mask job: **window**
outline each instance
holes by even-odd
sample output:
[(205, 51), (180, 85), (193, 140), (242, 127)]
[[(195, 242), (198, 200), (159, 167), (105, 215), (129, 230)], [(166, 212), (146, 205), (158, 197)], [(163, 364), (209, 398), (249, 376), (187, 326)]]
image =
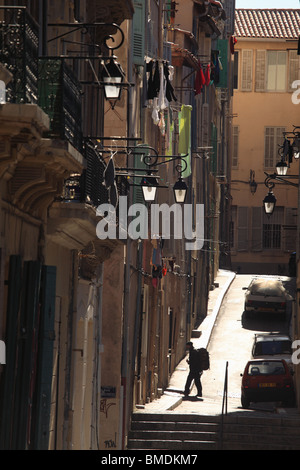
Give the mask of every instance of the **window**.
[(249, 233), (248, 228), (248, 207), (245, 207), (241, 206), (237, 208), (237, 250), (240, 251), (248, 251), (248, 237)]
[(233, 168), (237, 168), (238, 166), (238, 154), (239, 134), (239, 126), (233, 126), (232, 129), (232, 166)]
[(263, 92), (267, 91), (272, 92), (278, 92), (293, 91), (291, 86), (294, 81), (299, 79), (300, 75), (300, 61), (296, 50), (282, 51), (268, 50), (256, 50), (255, 67), (255, 92)]
[(289, 53), (289, 74), (288, 85), (289, 91), (295, 91), (292, 87), (292, 83), (300, 78), (300, 57), (297, 53), (297, 50), (290, 50)]
[(267, 91), (286, 91), (286, 55), (287, 55), (285, 51), (267, 51), (267, 74), (266, 87)]
[(252, 83), (253, 61), (253, 50), (243, 50), (242, 52), (241, 73), (241, 91), (252, 91)]
[(264, 165), (266, 169), (270, 169), (275, 170), (276, 163), (280, 160), (280, 156), (278, 154), (278, 148), (282, 145), (283, 137), (283, 132), (285, 132), (285, 127), (265, 127), (265, 142), (264, 161)]
[(265, 213), (263, 216), (263, 249), (281, 249), (281, 245), (282, 239), (281, 234), (281, 230), (284, 212), (284, 207), (276, 207), (271, 220)]

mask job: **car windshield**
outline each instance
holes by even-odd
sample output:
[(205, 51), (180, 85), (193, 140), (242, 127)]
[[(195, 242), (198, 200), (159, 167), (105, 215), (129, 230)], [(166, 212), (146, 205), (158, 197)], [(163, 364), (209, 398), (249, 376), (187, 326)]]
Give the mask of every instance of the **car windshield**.
[(276, 375), (285, 374), (285, 369), (283, 363), (280, 361), (271, 361), (273, 362), (266, 361), (262, 361), (260, 362), (250, 363), (248, 369), (248, 374), (253, 376), (256, 375)]
[(292, 354), (291, 342), (288, 340), (284, 340), (280, 341), (263, 341), (256, 343), (254, 350), (254, 356), (263, 355), (287, 354)]
[(281, 285), (279, 285), (276, 283), (262, 282), (258, 282), (260, 283), (256, 283), (251, 286), (251, 294), (265, 296), (283, 296), (284, 291)]

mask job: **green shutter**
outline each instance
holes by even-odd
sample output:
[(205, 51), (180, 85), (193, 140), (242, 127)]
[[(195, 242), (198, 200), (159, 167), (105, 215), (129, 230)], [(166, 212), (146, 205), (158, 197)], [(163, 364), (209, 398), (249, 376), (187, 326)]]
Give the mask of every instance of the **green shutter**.
[(12, 448), (19, 450), (27, 450), (30, 446), (30, 435), (32, 419), (33, 401), (33, 396), (37, 359), (37, 342), (39, 326), (39, 293), (40, 285), (41, 265), (39, 261), (25, 261), (23, 267), (22, 300), (20, 314), (20, 335), (18, 345), (18, 370), (16, 384), (16, 394), (14, 424), (13, 443)]
[(40, 329), (38, 355), (37, 383), (36, 392), (36, 419), (34, 429), (34, 450), (48, 450), (49, 436), (50, 411), (51, 403), (51, 389), (53, 369), (53, 346), (55, 337), (54, 330), (55, 306), (56, 284), (56, 266), (43, 266), (41, 284), (41, 301), (40, 324)]
[(134, 3), (134, 9), (135, 11), (133, 17), (133, 60), (134, 64), (139, 65), (144, 65), (145, 34), (145, 0), (135, 0)]

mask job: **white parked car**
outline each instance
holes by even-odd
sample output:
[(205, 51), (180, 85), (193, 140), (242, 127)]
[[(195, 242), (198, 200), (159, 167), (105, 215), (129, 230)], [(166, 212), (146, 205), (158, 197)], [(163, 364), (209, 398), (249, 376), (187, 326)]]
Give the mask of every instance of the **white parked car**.
[(284, 287), (281, 280), (273, 279), (254, 279), (250, 284), (246, 290), (245, 297), (245, 302), (244, 309), (246, 313), (265, 312), (270, 312), (284, 316), (287, 311), (288, 302), (294, 299), (290, 296)]
[(292, 362), (291, 358), (293, 350), (292, 349), (292, 342), (291, 338), (287, 335), (276, 333), (265, 333), (255, 334), (255, 336), (252, 351), (252, 359), (284, 359), (292, 370)]

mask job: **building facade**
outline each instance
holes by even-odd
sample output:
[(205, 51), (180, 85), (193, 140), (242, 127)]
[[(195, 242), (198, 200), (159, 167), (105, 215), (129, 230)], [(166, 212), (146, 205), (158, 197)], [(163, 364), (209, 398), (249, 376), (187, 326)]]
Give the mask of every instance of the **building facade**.
[[(0, 2), (1, 27), (0, 188), (1, 228), (0, 251), (1, 310), (0, 323), (1, 356), (0, 373), (0, 449), (125, 449), (132, 411), (137, 406), (157, 398), (167, 387), (170, 375), (184, 355), (186, 342), (205, 316), (209, 290), (213, 285), (221, 251), (226, 253), (229, 239), (228, 199), (230, 127), (227, 115), (231, 106), (232, 84), (231, 75), (234, 2), (130, 0), (114, 1), (35, 2), (22, 0), (11, 6), (5, 1)], [(191, 210), (190, 233), (180, 238), (172, 236), (180, 226), (170, 224), (170, 236), (163, 238), (161, 230), (145, 235), (146, 218), (135, 224), (140, 236), (129, 236), (129, 224), (134, 221), (128, 210), (135, 203), (150, 219), (151, 204), (145, 205), (140, 182), (151, 173), (158, 181), (156, 204), (174, 206), (173, 187), (178, 180), (186, 182), (188, 190), (185, 202)], [(105, 77), (112, 61), (121, 65), (120, 99), (106, 99), (104, 93)], [(104, 206), (115, 214), (114, 225), (107, 222)], [(197, 206), (204, 205), (202, 233)], [(200, 242), (191, 249), (185, 249), (189, 240)], [(127, 219), (121, 210), (126, 199)]]
[[(265, 10), (237, 9), (235, 15), (235, 56), (233, 112), (233, 123), (231, 187), (232, 202), (231, 245), (231, 259), (233, 268), (244, 273), (289, 274), (288, 267), (289, 257), (296, 249), (298, 196), (296, 187), (286, 184), (290, 182), (297, 183), (298, 165), (297, 159), (288, 156), (283, 144), (293, 143), (295, 137), (294, 130), (298, 125), (299, 109), (294, 99), (299, 79), (299, 56), (297, 51), (299, 31), (299, 10)], [(275, 185), (273, 191), (277, 200), (274, 212), (271, 216), (265, 214), (262, 202), (268, 191), (266, 176), (276, 173), (276, 164), (282, 160), (288, 164), (288, 175), (296, 175), (296, 180), (289, 179), (282, 182), (271, 180)]]

